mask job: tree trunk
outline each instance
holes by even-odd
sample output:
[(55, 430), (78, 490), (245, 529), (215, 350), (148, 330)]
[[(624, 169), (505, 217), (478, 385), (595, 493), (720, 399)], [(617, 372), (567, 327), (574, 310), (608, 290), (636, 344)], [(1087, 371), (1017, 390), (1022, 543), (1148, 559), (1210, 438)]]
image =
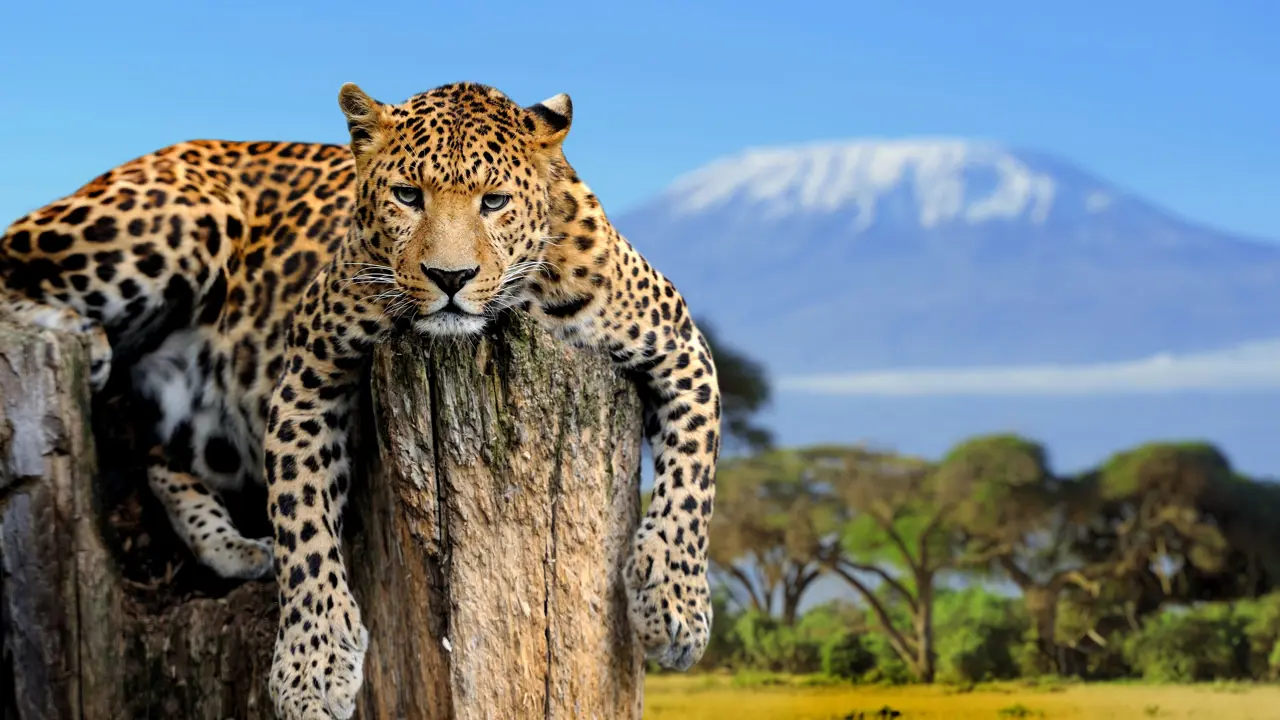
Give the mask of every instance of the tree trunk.
[[(643, 666), (627, 625), (621, 569), (639, 513), (640, 411), (635, 392), (601, 358), (564, 348), (520, 317), (479, 342), (435, 343), (430, 361), (422, 341), (400, 341), (376, 351), (360, 446), (363, 468), (347, 516), (347, 563), (372, 639), (358, 718), (639, 717)], [(6, 720), (164, 718), (264, 720), (273, 716), (265, 685), (276, 624), (274, 584), (222, 582), (194, 562), (173, 534), (141, 475), (141, 455), (129, 429), (132, 408), (124, 395), (89, 401), (84, 347), (77, 338), (0, 324), (0, 638), (0, 716)], [(228, 502), (247, 535), (268, 534), (261, 491), (256, 489)]]
[(934, 576), (922, 573), (917, 575), (918, 597), (918, 610), (915, 620), (915, 630), (917, 638), (917, 656), (918, 678), (920, 682), (929, 684), (934, 682), (936, 675), (936, 658), (934, 650)]
[(1057, 608), (1061, 587), (1059, 582), (1055, 580), (1045, 585), (1028, 584), (1020, 586), (1038, 650), (1053, 672), (1060, 675), (1065, 675), (1067, 671), (1064, 653), (1056, 638), (1056, 622)]
[(555, 342), (522, 318), (506, 330), (503, 342), (483, 342), (478, 349), (438, 342), (429, 363), (423, 346), (405, 341), (380, 348), (373, 365), (373, 408), (381, 451), (369, 476), (380, 480), (357, 500), (355, 517), (366, 525), (351, 548), (353, 585), (373, 641), (360, 717), (461, 718), (526, 717), (639, 718), (642, 659), (631, 641), (621, 573), (639, 515), (640, 407), (634, 391), (600, 359), (587, 360)]

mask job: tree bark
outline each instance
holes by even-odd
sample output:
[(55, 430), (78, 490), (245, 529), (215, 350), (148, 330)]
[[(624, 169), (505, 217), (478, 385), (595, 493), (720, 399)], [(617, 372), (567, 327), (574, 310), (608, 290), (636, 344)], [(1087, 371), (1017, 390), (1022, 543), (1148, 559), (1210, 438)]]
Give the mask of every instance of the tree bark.
[[(601, 357), (565, 348), (520, 316), (489, 337), (472, 342), (397, 341), (376, 350), (358, 448), (362, 467), (347, 514), (347, 562), (371, 637), (358, 718), (640, 717), (643, 664), (628, 627), (620, 572), (639, 516), (640, 408), (635, 392)], [(274, 584), (222, 582), (190, 559), (147, 490), (139, 450), (121, 418), (132, 416), (126, 399), (88, 399), (86, 351), (76, 337), (0, 324), (0, 711), (3, 720), (163, 718), (265, 720), (274, 716), (265, 686), (277, 624)], [(260, 492), (228, 501), (242, 527), (267, 528)]]
[(526, 717), (639, 718), (643, 660), (631, 642), (621, 572), (639, 516), (640, 407), (634, 391), (603, 362), (557, 344), (522, 318), (505, 329), (504, 341), (470, 345), (437, 343), (430, 363), (423, 347), (407, 340), (380, 348), (373, 364), (372, 402), (380, 449), (370, 476), (379, 480), (358, 498), (355, 517), (367, 524), (351, 549), (353, 585), (372, 638), (360, 717), (460, 718)]

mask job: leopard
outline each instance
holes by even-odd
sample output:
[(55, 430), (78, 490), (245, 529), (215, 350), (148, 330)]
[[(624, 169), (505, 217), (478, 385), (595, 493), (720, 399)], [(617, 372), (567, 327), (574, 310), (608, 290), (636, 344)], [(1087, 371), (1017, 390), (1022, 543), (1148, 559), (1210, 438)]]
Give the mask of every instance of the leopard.
[[(343, 513), (356, 470), (351, 447), (362, 376), (375, 346), (400, 332), (440, 338), (474, 338), (505, 312), (522, 312), (567, 345), (602, 354), (638, 383), (653, 471), (653, 489), (623, 569), (629, 620), (646, 658), (685, 671), (703, 656), (712, 624), (707, 552), (721, 437), (721, 401), (713, 355), (679, 290), (612, 226), (599, 199), (568, 162), (562, 146), (572, 124), (572, 101), (564, 93), (525, 107), (489, 85), (458, 81), (420, 93), (399, 104), (380, 102), (350, 82), (338, 91), (350, 143), (195, 140), (170, 146), (116, 167), (73, 193), (15, 221), (0, 238), (0, 308), (16, 322), (80, 334), (88, 344), (90, 389), (99, 393), (111, 378), (126, 375), (136, 395), (157, 407), (146, 477), (178, 535), (200, 562), (226, 578), (276, 581), (280, 614), (267, 685), (278, 717), (287, 720), (352, 717), (370, 640), (349, 585), (342, 545)], [(248, 484), (265, 485), (271, 537), (247, 538), (234, 526), (221, 497)]]

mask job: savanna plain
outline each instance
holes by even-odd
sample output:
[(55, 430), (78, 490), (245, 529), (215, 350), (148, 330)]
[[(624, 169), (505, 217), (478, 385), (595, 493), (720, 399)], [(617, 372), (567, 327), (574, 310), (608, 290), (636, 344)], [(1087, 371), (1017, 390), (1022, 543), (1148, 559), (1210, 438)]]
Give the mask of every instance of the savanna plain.
[(897, 718), (901, 720), (1006, 720), (1020, 718), (1042, 720), (1098, 720), (1222, 718), (1226, 720), (1280, 720), (1280, 685), (1218, 683), (1178, 685), (1107, 683), (1024, 684), (1018, 683), (983, 684), (968, 688), (940, 685), (874, 686), (845, 684), (833, 685), (800, 677), (780, 678), (761, 684), (724, 674), (689, 675), (649, 675), (645, 685), (645, 720), (813, 720)]

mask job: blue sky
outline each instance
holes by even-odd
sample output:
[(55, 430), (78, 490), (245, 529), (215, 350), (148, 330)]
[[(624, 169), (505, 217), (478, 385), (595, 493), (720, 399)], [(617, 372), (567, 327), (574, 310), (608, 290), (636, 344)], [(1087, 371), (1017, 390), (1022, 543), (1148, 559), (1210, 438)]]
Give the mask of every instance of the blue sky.
[(380, 100), (396, 101), (444, 82), (467, 79), (495, 85), (525, 104), (568, 91), (575, 100), (576, 119), (567, 147), (570, 158), (615, 213), (644, 200), (687, 169), (747, 146), (863, 136), (957, 135), (987, 138), (1050, 151), (1191, 218), (1243, 233), (1280, 239), (1280, 122), (1280, 42), (1280, 4), (1261, 0), (1013, 2), (876, 0), (833, 2), (468, 3), (384, 2), (320, 2), (0, 3), (0, 126), (6, 152), (0, 171), (0, 216), (10, 219), (66, 193), (111, 166), (169, 143), (194, 137), (343, 141), (345, 133), (335, 96), (342, 82), (355, 81)]

